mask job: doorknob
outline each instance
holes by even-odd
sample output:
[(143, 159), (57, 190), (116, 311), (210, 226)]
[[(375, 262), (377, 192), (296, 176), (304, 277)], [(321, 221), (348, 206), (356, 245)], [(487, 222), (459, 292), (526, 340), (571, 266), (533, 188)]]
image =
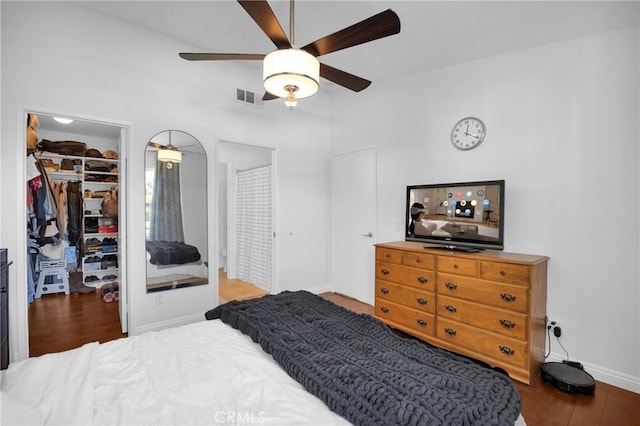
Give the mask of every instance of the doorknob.
[(362, 236), (370, 238), (373, 236), (372, 232), (369, 232), (365, 234), (361, 234)]

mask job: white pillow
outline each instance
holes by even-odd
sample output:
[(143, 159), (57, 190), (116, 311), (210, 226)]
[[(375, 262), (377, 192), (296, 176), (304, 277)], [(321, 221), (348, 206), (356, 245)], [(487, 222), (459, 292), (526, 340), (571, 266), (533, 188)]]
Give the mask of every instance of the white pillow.
[(44, 419), (37, 407), (26, 401), (21, 400), (13, 396), (12, 394), (1, 391), (0, 394), (0, 402), (1, 412), (0, 423), (3, 425), (44, 425)]

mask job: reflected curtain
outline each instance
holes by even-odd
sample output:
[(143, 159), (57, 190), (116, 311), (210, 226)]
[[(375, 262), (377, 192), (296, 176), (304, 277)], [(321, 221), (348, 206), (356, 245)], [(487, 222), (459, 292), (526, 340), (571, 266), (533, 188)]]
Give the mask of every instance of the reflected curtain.
[(237, 172), (236, 221), (236, 270), (239, 279), (253, 284), (267, 291), (271, 292), (272, 260), (272, 166), (268, 165), (249, 170)]
[(165, 241), (184, 242), (184, 237), (180, 183), (180, 163), (173, 163), (171, 168), (167, 167), (168, 163), (166, 162), (157, 161), (156, 167), (150, 218), (150, 235), (149, 239), (152, 241)]

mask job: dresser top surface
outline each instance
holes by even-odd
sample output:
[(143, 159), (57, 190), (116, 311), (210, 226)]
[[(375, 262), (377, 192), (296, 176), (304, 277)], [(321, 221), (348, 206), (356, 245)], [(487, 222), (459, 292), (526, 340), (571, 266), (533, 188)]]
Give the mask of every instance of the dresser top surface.
[(497, 261), (511, 262), (531, 264), (546, 262), (550, 259), (546, 256), (506, 252), (494, 250), (483, 250), (473, 253), (469, 253), (454, 251), (443, 246), (416, 242), (400, 241), (392, 242), (378, 243), (374, 246), (381, 248), (395, 249), (423, 253), (427, 253), (440, 256), (454, 256), (456, 257), (480, 260)]

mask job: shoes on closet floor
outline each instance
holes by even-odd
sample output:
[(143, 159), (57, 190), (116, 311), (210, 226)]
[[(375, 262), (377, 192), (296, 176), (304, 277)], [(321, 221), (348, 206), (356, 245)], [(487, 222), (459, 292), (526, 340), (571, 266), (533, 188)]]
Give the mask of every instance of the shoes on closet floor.
[(110, 303), (114, 301), (119, 301), (119, 287), (117, 282), (112, 282), (114, 283), (107, 284), (101, 287), (101, 293), (104, 303)]

